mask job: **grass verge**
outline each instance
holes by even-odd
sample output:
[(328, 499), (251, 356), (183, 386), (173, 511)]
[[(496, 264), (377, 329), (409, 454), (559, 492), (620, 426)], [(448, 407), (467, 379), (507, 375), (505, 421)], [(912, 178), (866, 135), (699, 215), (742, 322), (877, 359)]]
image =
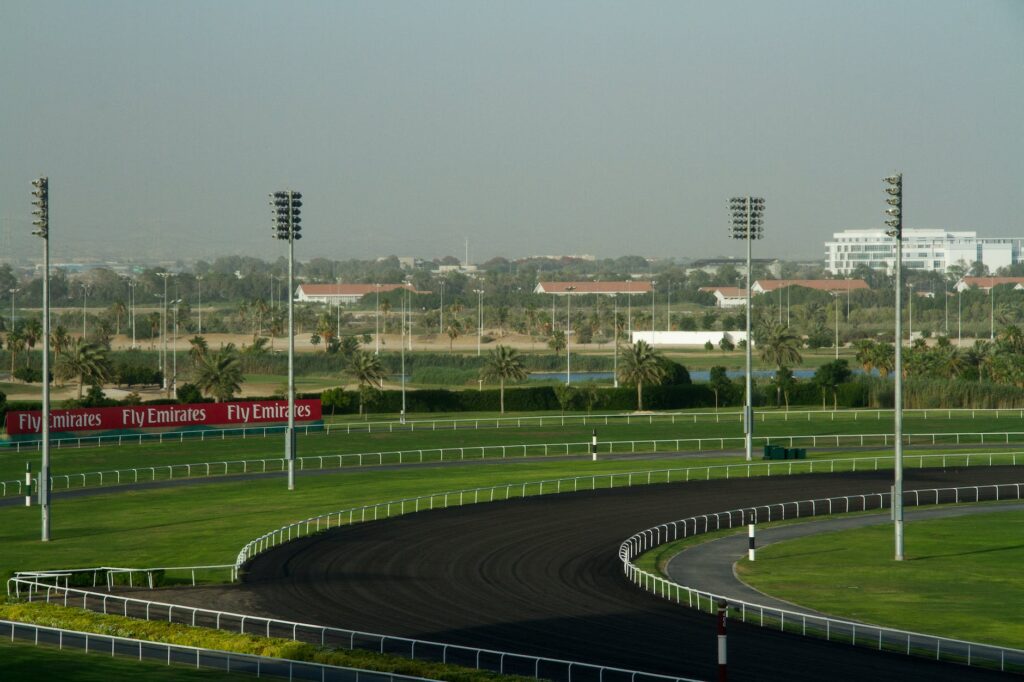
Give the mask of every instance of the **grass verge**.
[[(364, 651), (326, 648), (290, 640), (227, 632), (192, 626), (154, 621), (144, 621), (118, 616), (99, 614), (79, 609), (39, 603), (12, 603), (0, 605), (0, 619), (13, 620), (50, 627), (232, 652), (408, 675), (453, 682), (479, 682), (526, 679), (467, 668)], [(46, 679), (56, 679), (52, 674)]]

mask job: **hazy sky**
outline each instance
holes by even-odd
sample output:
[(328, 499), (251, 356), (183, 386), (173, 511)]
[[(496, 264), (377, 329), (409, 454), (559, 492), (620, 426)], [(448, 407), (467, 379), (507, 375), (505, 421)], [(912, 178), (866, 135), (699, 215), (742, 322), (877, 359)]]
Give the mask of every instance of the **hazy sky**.
[(237, 253), (274, 257), (285, 249), (271, 238), (267, 193), (290, 186), (305, 193), (304, 234), (296, 256), (459, 255), (468, 236), (472, 258), (562, 253), (695, 257), (742, 254), (742, 245), (727, 238), (727, 199), (736, 193), (765, 196), (767, 239), (755, 248), (759, 256), (822, 258), (824, 241), (837, 229), (883, 225), (882, 177), (895, 169), (904, 171), (906, 226), (977, 230), (983, 236), (1024, 236), (1024, 2), (1017, 0), (596, 1), (206, 2), (4, 0), (0, 16), (0, 251), (36, 254), (30, 231), (30, 179), (49, 175), (54, 258), (107, 254), (203, 256)]

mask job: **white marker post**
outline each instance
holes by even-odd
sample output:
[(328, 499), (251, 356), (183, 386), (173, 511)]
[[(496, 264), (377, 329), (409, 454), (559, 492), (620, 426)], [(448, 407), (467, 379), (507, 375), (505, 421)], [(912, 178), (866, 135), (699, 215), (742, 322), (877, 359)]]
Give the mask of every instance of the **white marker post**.
[(597, 441), (596, 428), (592, 432), (592, 438), (591, 447), (592, 461), (597, 461)]
[(751, 562), (755, 561), (756, 549), (756, 537), (755, 524), (748, 524), (748, 557)]
[(727, 682), (727, 642), (726, 638), (727, 602), (723, 599), (718, 602), (717, 615), (717, 634), (718, 656), (718, 682)]
[(25, 484), (25, 506), (30, 508), (32, 497), (32, 486), (31, 463), (26, 461)]

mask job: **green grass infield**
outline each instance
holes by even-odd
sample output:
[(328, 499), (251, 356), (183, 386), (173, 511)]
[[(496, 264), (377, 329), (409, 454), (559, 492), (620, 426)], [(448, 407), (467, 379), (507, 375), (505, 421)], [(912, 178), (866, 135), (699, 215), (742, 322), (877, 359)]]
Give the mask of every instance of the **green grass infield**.
[(1024, 509), (1013, 511), (906, 523), (906, 561), (893, 561), (892, 527), (888, 524), (847, 531), (820, 534), (773, 544), (758, 550), (757, 562), (739, 561), (736, 574), (761, 592), (841, 618), (948, 637), (1020, 648), (1024, 638), (1024, 582), (1020, 578), (1024, 555)]

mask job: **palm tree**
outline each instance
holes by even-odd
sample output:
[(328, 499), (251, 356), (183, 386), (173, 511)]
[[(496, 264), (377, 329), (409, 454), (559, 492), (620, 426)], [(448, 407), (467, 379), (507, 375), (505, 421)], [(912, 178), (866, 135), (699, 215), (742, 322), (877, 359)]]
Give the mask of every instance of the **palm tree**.
[(644, 383), (653, 384), (661, 380), (665, 374), (665, 366), (660, 355), (644, 341), (640, 340), (633, 345), (624, 347), (622, 360), (619, 370), (619, 379), (625, 383), (634, 383), (637, 388), (637, 411), (643, 411), (642, 392)]
[(159, 312), (152, 312), (145, 316), (150, 328), (151, 349), (154, 347), (158, 332), (161, 332), (161, 328), (162, 318)]
[(880, 375), (883, 379), (889, 377), (887, 376), (895, 370), (895, 348), (892, 344), (886, 343), (880, 343), (875, 346), (873, 358), (873, 366), (878, 370)]
[(548, 340), (548, 346), (557, 354), (566, 349), (566, 333), (562, 330), (559, 329), (552, 332)]
[(777, 404), (781, 404), (783, 380), (785, 374), (784, 370), (789, 369), (792, 365), (802, 363), (802, 357), (798, 349), (800, 342), (799, 338), (790, 332), (784, 325), (774, 321), (770, 322), (766, 321), (761, 330), (761, 338), (757, 341), (761, 360), (775, 366), (777, 378), (776, 384), (777, 394)]
[(451, 353), (453, 349), (453, 342), (460, 334), (462, 330), (462, 324), (460, 320), (453, 315), (448, 318), (448, 320), (445, 332), (449, 339), (450, 346), (448, 347)]
[(78, 378), (78, 399), (82, 398), (84, 384), (99, 385), (109, 380), (111, 373), (111, 368), (106, 356), (106, 351), (100, 346), (86, 342), (80, 338), (76, 338), (56, 361), (55, 375), (63, 380)]
[(115, 301), (110, 308), (110, 312), (115, 318), (116, 323), (115, 332), (116, 335), (120, 335), (120, 321), (127, 313), (127, 309), (123, 301)]
[(486, 362), (481, 371), (481, 378), (485, 381), (499, 380), (500, 390), (500, 412), (504, 414), (504, 384), (506, 380), (520, 381), (526, 378), (527, 374), (521, 358), (515, 348), (499, 345), (490, 351)]
[(11, 372), (13, 376), (17, 354), (26, 349), (26, 343), (21, 331), (17, 328), (7, 333), (6, 339), (8, 351), (11, 355)]
[(62, 326), (58, 324), (51, 332), (51, 344), (55, 355), (58, 356), (63, 353), (71, 342), (71, 338), (67, 330)]
[(196, 335), (188, 341), (190, 345), (189, 354), (193, 367), (197, 366), (203, 358), (208, 354), (209, 350), (208, 341), (202, 336)]
[(32, 317), (26, 320), (22, 328), (21, 333), (30, 351), (33, 350), (36, 343), (42, 339), (43, 332), (42, 328), (41, 319)]
[(382, 314), (383, 318), (382, 323), (382, 333), (385, 334), (387, 333), (387, 325), (388, 315), (392, 308), (390, 302), (386, 299), (380, 303), (380, 310)]
[(336, 334), (335, 325), (329, 313), (324, 313), (319, 316), (315, 333), (322, 340), (326, 347), (330, 345), (332, 340)]
[(349, 370), (360, 386), (360, 415), (364, 414), (364, 399), (366, 392), (375, 388), (383, 389), (383, 368), (379, 357), (367, 351), (358, 351), (353, 354), (349, 364)]
[(877, 351), (875, 342), (870, 339), (861, 339), (855, 342), (856, 352), (855, 359), (862, 367), (866, 374), (870, 374), (874, 368), (874, 364)]
[(195, 384), (203, 392), (214, 397), (216, 402), (221, 402), (229, 400), (239, 391), (244, 380), (240, 359), (237, 352), (231, 347), (226, 347), (215, 353), (203, 355), (195, 371)]

